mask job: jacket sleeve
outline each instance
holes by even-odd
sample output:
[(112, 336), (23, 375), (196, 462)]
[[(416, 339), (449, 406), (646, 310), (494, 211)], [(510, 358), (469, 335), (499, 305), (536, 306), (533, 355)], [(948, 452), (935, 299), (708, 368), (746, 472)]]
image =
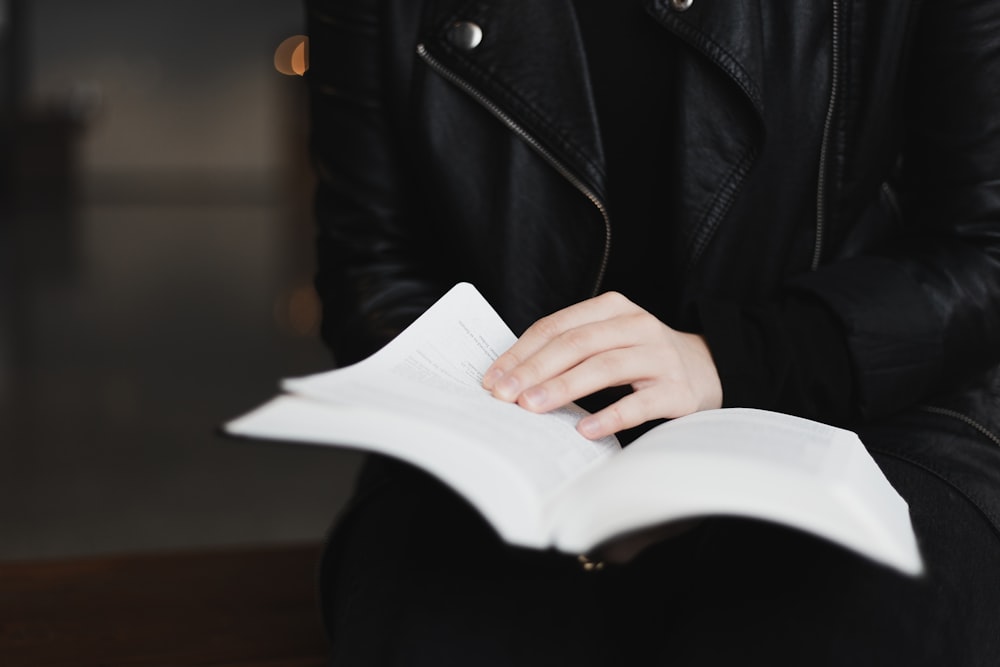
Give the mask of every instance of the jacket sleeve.
[(809, 296), (790, 295), (783, 298), (764, 301), (753, 304), (708, 300), (699, 303), (700, 325), (709, 345), (723, 386), (724, 407), (754, 407), (780, 411), (835, 424), (849, 425), (857, 421), (856, 397), (848, 349), (836, 317), (821, 301)]
[[(1000, 362), (1000, 95), (996, 94), (1000, 71), (1000, 4), (968, 0), (961, 2), (923, 3), (915, 35), (906, 89), (904, 139), (900, 188), (901, 229), (887, 245), (870, 254), (829, 263), (792, 281), (789, 292), (797, 301), (781, 313), (784, 322), (796, 323), (809, 316), (816, 323), (816, 303), (827, 308), (827, 328), (839, 332), (840, 340), (817, 338), (814, 352), (784, 348), (778, 356), (801, 358), (798, 370), (822, 371), (823, 359), (842, 355), (844, 346), (852, 363), (853, 406), (836, 406), (842, 418), (849, 411), (867, 420), (911, 406), (933, 394), (946, 392)], [(767, 334), (767, 327), (744, 312), (728, 317), (717, 308), (709, 311), (705, 330), (711, 344), (718, 341), (724, 384), (728, 373), (735, 396), (752, 396), (751, 383), (725, 362), (740, 355), (731, 340)], [(800, 413), (809, 390), (799, 381), (806, 393), (775, 398), (774, 392), (758, 392), (762, 400), (781, 400)], [(741, 335), (723, 335), (727, 329), (741, 329)], [(815, 315), (804, 315), (804, 308), (812, 308)], [(796, 369), (794, 358), (785, 367)]]
[(322, 336), (339, 364), (353, 363), (378, 349), (424, 310), (443, 292), (427, 248), (429, 234), (421, 233), (421, 208), (418, 195), (405, 175), (408, 158), (395, 138), (400, 135), (398, 115), (406, 83), (387, 79), (399, 68), (383, 46), (403, 41), (385, 33), (389, 30), (379, 13), (384, 4), (373, 0), (307, 0), (307, 14), (310, 56), (307, 77), (310, 95), (311, 130), (310, 147), (318, 180), (314, 210), (318, 226), (316, 287), (323, 307)]

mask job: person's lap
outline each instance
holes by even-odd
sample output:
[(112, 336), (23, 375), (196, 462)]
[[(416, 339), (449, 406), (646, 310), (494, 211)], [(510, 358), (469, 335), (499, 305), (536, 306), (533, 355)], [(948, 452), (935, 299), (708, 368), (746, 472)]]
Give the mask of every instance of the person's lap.
[(910, 579), (810, 536), (765, 523), (726, 518), (707, 521), (695, 530), (647, 549), (629, 564), (585, 573), (571, 556), (512, 548), (501, 543), (472, 509), (435, 480), (403, 464), (375, 459), (360, 486), (358, 501), (337, 530), (325, 560), (321, 583), (334, 665), (551, 665), (555, 664), (790, 665), (995, 665), (1000, 657), (1000, 543), (991, 525), (961, 494), (918, 466), (891, 456), (877, 456), (880, 465), (908, 502), (929, 573), (924, 578)]

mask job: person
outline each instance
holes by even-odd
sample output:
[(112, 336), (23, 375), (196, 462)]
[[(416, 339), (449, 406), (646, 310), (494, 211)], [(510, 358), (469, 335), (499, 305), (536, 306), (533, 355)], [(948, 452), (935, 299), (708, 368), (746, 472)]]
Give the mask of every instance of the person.
[(324, 308), (322, 334), (339, 364), (351, 364), (380, 348), (458, 280), (474, 283), (521, 338), (494, 363), (483, 384), (499, 398), (538, 412), (578, 400), (593, 412), (577, 426), (589, 438), (617, 431), (623, 442), (661, 420), (720, 406), (762, 407), (853, 428), (909, 505), (928, 573), (910, 579), (800, 533), (763, 523), (719, 517), (646, 547), (625, 562), (587, 573), (571, 557), (508, 547), (451, 491), (400, 462), (369, 460), (327, 547), (320, 584), (334, 664), (996, 665), (1000, 659), (1000, 166), (1000, 32), (1000, 5), (979, 0), (934, 3), (666, 0), (477, 0), (308, 0), (312, 144), (317, 172), (318, 288)]

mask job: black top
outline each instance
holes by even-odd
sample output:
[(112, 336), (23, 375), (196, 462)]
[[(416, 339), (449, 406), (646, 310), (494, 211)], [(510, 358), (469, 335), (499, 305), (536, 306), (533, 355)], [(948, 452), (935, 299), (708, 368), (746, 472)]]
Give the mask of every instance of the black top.
[[(662, 317), (662, 285), (652, 278), (656, 268), (666, 261), (668, 221), (664, 201), (669, 176), (663, 128), (669, 120), (670, 107), (669, 88), (673, 43), (668, 34), (647, 15), (639, 2), (576, 0), (577, 17), (587, 52), (607, 168), (607, 204), (612, 226), (611, 249), (603, 286), (621, 292), (638, 304)], [(637, 266), (654, 270), (637, 271)]]
[[(633, 301), (662, 318), (665, 285), (667, 249), (669, 224), (665, 198), (670, 196), (671, 176), (665, 156), (670, 149), (662, 129), (671, 121), (670, 89), (674, 48), (684, 48), (644, 10), (640, 1), (574, 0), (577, 17), (586, 49), (607, 167), (607, 205), (614, 233), (604, 287), (622, 292)], [(708, 341), (722, 381), (725, 405), (777, 409), (805, 415), (840, 415), (839, 422), (852, 421), (853, 378), (846, 340), (838, 322), (822, 303), (807, 296), (786, 296), (757, 304), (704, 303), (700, 310), (702, 330)], [(610, 399), (584, 402), (592, 410)]]

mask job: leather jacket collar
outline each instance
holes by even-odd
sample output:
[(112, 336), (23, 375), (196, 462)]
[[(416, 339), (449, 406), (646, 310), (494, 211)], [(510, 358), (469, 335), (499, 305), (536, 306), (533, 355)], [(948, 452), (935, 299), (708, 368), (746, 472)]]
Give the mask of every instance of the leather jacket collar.
[[(421, 40), (422, 55), (437, 69), (446, 73), (477, 100), (508, 116), (525, 134), (536, 139), (585, 183), (602, 200), (605, 194), (604, 156), (585, 58), (571, 0), (511, 3), (480, 1), (464, 3), (430, 25)], [(695, 2), (682, 11), (671, 0), (649, 0), (644, 4), (649, 16), (716, 65), (746, 99), (761, 121), (764, 105), (762, 85), (761, 20), (758, 1), (739, 3)], [(482, 30), (482, 41), (473, 46), (462, 41), (462, 27), (470, 23)], [(552, 80), (561, 82), (558, 96), (550, 88)], [(573, 36), (570, 44), (555, 36)], [(524, 51), (532, 52), (531, 59), (524, 58)]]
[[(606, 173), (603, 149), (587, 69), (586, 59), (571, 0), (506, 2), (481, 0), (453, 4), (437, 12), (422, 34), (418, 50), (423, 60), (515, 131), (595, 204), (607, 227), (606, 252), (611, 238), (611, 223), (606, 207)], [(686, 162), (676, 168), (686, 170), (694, 187), (678, 194), (678, 211), (702, 213), (696, 217), (686, 213), (674, 222), (681, 240), (674, 254), (675, 264), (690, 269), (698, 262), (716, 233), (761, 149), (766, 135), (764, 63), (766, 59), (763, 17), (758, 0), (737, 3), (695, 2), (682, 11), (673, 0), (647, 0), (645, 7), (650, 18), (687, 46), (691, 109), (716, 106), (734, 109), (723, 132), (707, 126), (704, 118), (694, 118), (673, 128), (675, 145), (707, 146), (724, 160)], [(808, 34), (829, 30), (829, 16), (819, 11)], [(470, 24), (480, 30), (481, 39), (474, 44), (466, 43), (463, 32)], [(825, 91), (815, 98), (825, 107), (830, 94)], [(600, 274), (592, 291), (600, 291)]]

